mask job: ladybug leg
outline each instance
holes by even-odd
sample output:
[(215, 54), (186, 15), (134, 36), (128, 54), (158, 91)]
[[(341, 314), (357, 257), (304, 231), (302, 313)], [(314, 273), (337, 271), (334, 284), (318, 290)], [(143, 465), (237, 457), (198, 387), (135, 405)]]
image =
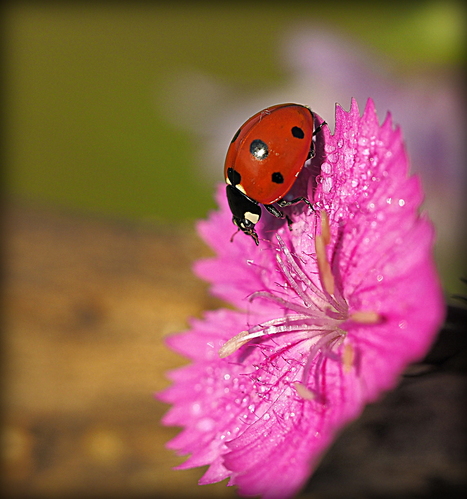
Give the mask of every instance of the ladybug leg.
[(327, 125), (327, 122), (323, 121), (314, 131), (312, 135), (313, 136), (317, 135), (317, 133), (319, 133), (324, 126)]
[[(292, 230), (292, 226), (293, 222), (289, 217), (272, 205), (264, 205), (267, 211), (273, 215), (278, 218), (286, 218), (289, 230)], [(278, 206), (284, 207), (303, 201), (305, 202), (313, 209), (309, 201), (305, 198), (297, 198), (296, 200), (288, 201), (282, 199), (277, 202)]]
[(285, 207), (296, 204), (300, 202), (304, 202), (306, 204), (310, 207), (312, 211), (314, 211), (313, 207), (309, 200), (307, 198), (303, 197), (299, 197), (288, 201), (284, 199), (277, 201), (278, 206), (283, 207)]
[[(284, 213), (276, 208), (275, 206), (271, 205), (263, 205), (268, 212), (277, 218), (283, 218), (285, 217)], [(279, 203), (280, 202), (276, 203), (279, 204)]]
[[(316, 136), (327, 123), (328, 122), (323, 121), (314, 131), (312, 135), (312, 137)], [(308, 159), (310, 159), (314, 158), (315, 154), (315, 145), (313, 139), (311, 143), (310, 151)]]

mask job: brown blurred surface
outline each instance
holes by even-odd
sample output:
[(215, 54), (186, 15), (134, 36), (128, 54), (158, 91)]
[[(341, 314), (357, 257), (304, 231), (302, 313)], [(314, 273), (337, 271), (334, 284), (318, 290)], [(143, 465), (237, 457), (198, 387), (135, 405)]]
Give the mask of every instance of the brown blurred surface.
[(170, 469), (184, 460), (164, 448), (164, 443), (177, 433), (179, 429), (160, 427), (159, 420), (168, 407), (154, 399), (153, 393), (169, 385), (163, 372), (186, 362), (163, 344), (163, 336), (186, 328), (187, 318), (217, 305), (208, 295), (205, 285), (191, 273), (192, 262), (206, 251), (192, 229), (139, 227), (90, 219), (43, 210), (15, 206), (6, 210), (4, 254), (5, 272), (4, 282), (3, 393), (3, 434), (4, 484), (8, 496), (51, 497), (88, 496), (228, 497), (234, 494), (224, 483), (205, 487), (196, 486), (202, 470), (174, 471)]

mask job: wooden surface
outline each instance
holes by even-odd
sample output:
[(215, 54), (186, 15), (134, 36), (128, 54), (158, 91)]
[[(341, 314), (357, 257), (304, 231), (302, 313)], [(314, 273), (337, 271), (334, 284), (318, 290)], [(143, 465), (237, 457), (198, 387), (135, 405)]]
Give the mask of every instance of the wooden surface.
[(186, 319), (218, 304), (206, 293), (206, 286), (191, 273), (191, 263), (205, 251), (191, 228), (185, 231), (166, 227), (159, 230), (121, 225), (19, 207), (8, 210), (6, 218), (4, 257), (6, 265), (4, 283), (5, 334), (3, 343), (4, 455), (5, 486), (9, 493), (17, 496), (64, 497), (86, 494), (125, 496), (232, 496), (233, 492), (223, 484), (200, 488), (196, 484), (202, 470), (174, 471), (170, 469), (184, 460), (164, 448), (164, 443), (178, 432), (177, 428), (162, 428), (158, 422), (168, 406), (155, 400), (153, 393), (169, 385), (163, 374), (166, 370), (184, 364), (185, 360), (167, 349), (163, 343), (163, 336), (186, 328)]
[[(208, 253), (191, 229), (132, 226), (12, 205), (6, 212), (4, 255), (5, 268), (4, 289), (3, 386), (3, 437), (4, 485), (8, 497), (234, 497), (234, 489), (221, 484), (199, 487), (196, 483), (204, 470), (172, 471), (173, 466), (183, 461), (163, 446), (179, 430), (160, 426), (159, 420), (168, 407), (154, 399), (152, 394), (168, 385), (163, 372), (186, 362), (163, 346), (163, 336), (184, 329), (188, 317), (220, 304), (208, 295), (206, 286), (191, 274), (192, 261)], [(440, 490), (443, 497), (451, 497), (465, 485), (465, 373), (449, 368), (413, 378), (405, 378), (400, 387), (382, 401), (367, 408), (361, 419), (349, 427), (333, 446), (302, 496), (320, 498), (431, 497), (431, 490)]]

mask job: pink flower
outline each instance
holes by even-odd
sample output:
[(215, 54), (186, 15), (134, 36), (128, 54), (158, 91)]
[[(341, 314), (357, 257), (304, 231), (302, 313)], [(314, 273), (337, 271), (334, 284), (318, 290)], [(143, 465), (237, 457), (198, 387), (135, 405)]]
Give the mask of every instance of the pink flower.
[(303, 171), (299, 185), (304, 186), (315, 211), (302, 204), (287, 209), (294, 223), (291, 228), (265, 213), (257, 227), (261, 245), (241, 233), (230, 243), (234, 231), (223, 185), (217, 194), (220, 210), (198, 225), (200, 233), (218, 256), (196, 263), (195, 271), (212, 284), (212, 293), (238, 308), (207, 312), (203, 319), (192, 320), (190, 331), (168, 338), (169, 347), (191, 359), (192, 363), (169, 374), (174, 384), (158, 396), (173, 405), (162, 422), (185, 428), (167, 445), (181, 454), (192, 454), (179, 469), (210, 465), (199, 484), (207, 484), (230, 478), (229, 485), (236, 485), (241, 495), (283, 499), (298, 493), (339, 430), (360, 414), (365, 404), (378, 398), (382, 392), (395, 386), (405, 365), (421, 358), (427, 351), (444, 317), (443, 299), (431, 255), (433, 236), (432, 224), (417, 212), (423, 196), (417, 177), (408, 177), (407, 159), (399, 130), (393, 130), (390, 115), (381, 127), (370, 99), (361, 118), (355, 100), (348, 112), (337, 106), (335, 134), (325, 126), (317, 138), (317, 156)]

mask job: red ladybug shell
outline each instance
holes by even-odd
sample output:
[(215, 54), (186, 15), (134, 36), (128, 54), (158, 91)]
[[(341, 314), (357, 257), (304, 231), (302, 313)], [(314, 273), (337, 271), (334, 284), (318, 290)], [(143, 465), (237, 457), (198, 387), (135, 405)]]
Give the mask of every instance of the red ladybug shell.
[(224, 175), (227, 183), (231, 183), (228, 177), (228, 168), (235, 170), (238, 181), (234, 186), (255, 201), (261, 204), (271, 204), (284, 197), (291, 188), (304, 165), (305, 161), (309, 158), (314, 128), (313, 114), (309, 108), (301, 105), (288, 103), (277, 105), (264, 109), (253, 116), (237, 131), (229, 147), (225, 160)]

